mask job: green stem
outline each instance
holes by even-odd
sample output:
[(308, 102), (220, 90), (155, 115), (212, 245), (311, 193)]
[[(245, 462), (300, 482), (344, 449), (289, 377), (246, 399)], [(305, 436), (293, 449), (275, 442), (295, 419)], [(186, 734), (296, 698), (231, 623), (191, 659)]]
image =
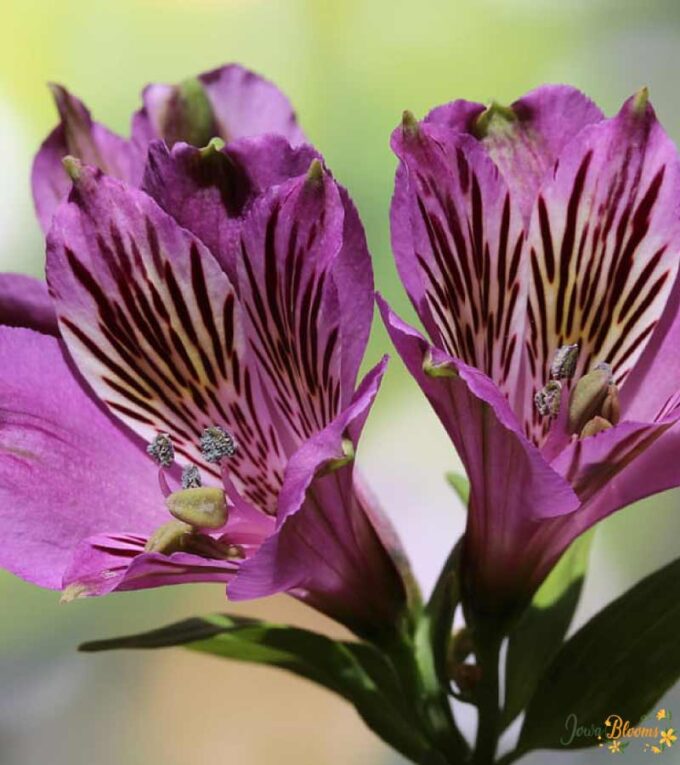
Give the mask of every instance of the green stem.
[(476, 691), (479, 717), (473, 765), (493, 765), (495, 758), (500, 732), (501, 711), (499, 704), (499, 661), (501, 641), (495, 635), (492, 639), (479, 641), (477, 657), (482, 669), (481, 679)]

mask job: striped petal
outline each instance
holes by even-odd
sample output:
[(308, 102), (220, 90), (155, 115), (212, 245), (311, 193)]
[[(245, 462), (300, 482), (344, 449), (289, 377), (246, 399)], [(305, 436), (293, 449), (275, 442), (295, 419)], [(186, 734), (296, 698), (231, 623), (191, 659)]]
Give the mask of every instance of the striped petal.
[(46, 286), (42, 281), (20, 274), (0, 274), (0, 325), (31, 328), (41, 333), (58, 336), (59, 332), (54, 308)]
[(238, 290), (244, 309), (246, 331), (278, 419), (288, 434), (289, 448), (294, 449), (307, 438), (325, 427), (349, 402), (370, 327), (372, 312), (372, 275), (363, 231), (354, 208), (326, 171), (315, 160), (308, 174), (273, 189), (254, 205), (242, 228), (238, 264)]
[(595, 104), (577, 89), (562, 85), (546, 85), (526, 94), (508, 107), (500, 107), (494, 104), (485, 109), (482, 105), (464, 101), (457, 101), (435, 109), (427, 116), (426, 121), (444, 125), (458, 132), (466, 132), (478, 138), (501, 172), (525, 219), (530, 217), (538, 189), (564, 147), (587, 125), (601, 121), (604, 115)]
[(143, 189), (153, 197), (161, 207), (206, 244), (225, 270), (232, 282), (236, 284), (235, 244), (242, 220), (256, 198), (272, 186), (304, 173), (317, 154), (309, 145), (293, 148), (283, 136), (272, 134), (253, 138), (239, 139), (220, 150), (213, 144), (202, 150), (183, 143), (175, 144), (170, 150), (164, 142), (154, 141), (150, 146), (143, 184)]
[(519, 365), (526, 285), (525, 264), (521, 258), (523, 239), (522, 220), (504, 180), (479, 144), (469, 136), (453, 133), (436, 124), (405, 124), (393, 134), (392, 145), (401, 161), (391, 213), (392, 239), (398, 267), (416, 308), (434, 343), (452, 355), (486, 372), (508, 396), (513, 391)]
[(579, 505), (579, 500), (567, 481), (545, 461), (539, 451), (522, 433), (520, 424), (501, 391), (480, 371), (431, 346), (420, 334), (400, 320), (383, 300), (379, 299), (380, 310), (392, 341), (408, 369), (428, 399), (448, 433), (465, 467), (471, 486), (465, 554), (466, 587), (473, 592), (472, 601), (480, 607), (499, 608), (527, 597), (536, 585), (533, 561), (524, 551), (533, 532), (534, 517), (572, 513)]
[(603, 360), (612, 366), (616, 383), (621, 386), (639, 358), (663, 312), (678, 270), (680, 174), (677, 151), (661, 128), (643, 93), (629, 100), (616, 117), (585, 129), (561, 154), (554, 176), (541, 187), (526, 243), (530, 254), (532, 279), (528, 305), (529, 330), (525, 346), (528, 381), (524, 407), (527, 430), (538, 444), (544, 440), (548, 426), (533, 407), (533, 396), (547, 381), (551, 362), (558, 346), (576, 343), (580, 347), (576, 376)]
[(77, 157), (85, 163), (98, 167), (111, 176), (136, 184), (141, 180), (144, 154), (139, 152), (126, 140), (116, 135), (100, 124), (93, 121), (89, 111), (82, 103), (61, 86), (53, 85), (52, 89), (61, 122), (50, 134), (41, 146), (34, 160), (31, 179), (34, 202), (39, 220), (45, 234), (49, 231), (52, 217), (59, 203), (65, 199), (71, 186), (71, 182), (62, 165), (62, 159), (68, 155)]
[(133, 118), (132, 137), (138, 145), (145, 146), (152, 140), (160, 138), (170, 145), (182, 141), (198, 146), (206, 145), (211, 138), (219, 137), (228, 142), (244, 137), (270, 133), (282, 135), (295, 145), (305, 141), (290, 102), (273, 83), (234, 63), (202, 74), (177, 85), (154, 84), (147, 86), (143, 93), (144, 106)]
[(364, 379), (349, 406), (324, 429), (305, 442), (290, 460), (281, 494), (277, 530), (262, 546), (255, 555), (243, 564), (237, 577), (228, 588), (229, 599), (239, 600), (265, 596), (291, 590), (304, 601), (342, 623), (362, 636), (373, 636), (395, 623), (405, 604), (405, 589), (396, 566), (388, 553), (364, 503), (366, 495), (355, 490), (353, 483), (353, 454), (348, 461), (345, 441), (350, 440), (355, 451), (363, 427), (378, 390), (386, 365), (385, 358)]
[(280, 445), (262, 404), (257, 381), (251, 373), (244, 344), (239, 307), (228, 278), (203, 244), (169, 218), (151, 198), (89, 168), (81, 167), (69, 201), (57, 213), (48, 240), (47, 279), (55, 300), (62, 334), (81, 372), (110, 410), (149, 442), (158, 431), (170, 432), (181, 460), (200, 464), (205, 471), (219, 477), (219, 470), (203, 462), (197, 442), (204, 427), (219, 424), (233, 434), (240, 447), (230, 463), (242, 494), (267, 512), (274, 512), (275, 498), (282, 477)]

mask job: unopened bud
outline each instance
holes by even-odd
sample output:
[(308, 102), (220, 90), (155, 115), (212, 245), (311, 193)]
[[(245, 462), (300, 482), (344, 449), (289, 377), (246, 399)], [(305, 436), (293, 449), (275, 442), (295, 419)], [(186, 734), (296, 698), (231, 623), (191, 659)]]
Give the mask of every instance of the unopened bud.
[(606, 397), (611, 381), (611, 370), (607, 365), (603, 364), (595, 367), (592, 371), (580, 378), (574, 387), (571, 394), (569, 404), (568, 426), (571, 433), (580, 433), (586, 423), (599, 413)]
[(572, 378), (575, 373), (579, 349), (578, 344), (560, 346), (555, 353), (551, 367), (550, 373), (553, 378), (559, 380)]
[(462, 693), (467, 695), (474, 692), (480, 681), (482, 676), (482, 668), (475, 664), (462, 663), (454, 666), (451, 673), (451, 678), (456, 684)]
[(216, 487), (199, 487), (179, 490), (169, 495), (166, 499), (166, 505), (171, 514), (179, 520), (195, 528), (219, 529), (226, 524), (228, 513), (224, 490)]
[(614, 425), (602, 416), (595, 416), (584, 425), (579, 435), (581, 439), (596, 435), (599, 433), (612, 428)]
[(162, 553), (168, 555), (181, 550), (185, 549), (186, 543), (193, 532), (192, 527), (177, 520), (172, 520), (159, 527), (149, 538), (144, 549), (146, 553)]
[(539, 413), (543, 416), (552, 417), (556, 417), (559, 413), (560, 408), (562, 387), (560, 382), (556, 380), (550, 380), (545, 387), (540, 390), (535, 394), (534, 399), (535, 405)]

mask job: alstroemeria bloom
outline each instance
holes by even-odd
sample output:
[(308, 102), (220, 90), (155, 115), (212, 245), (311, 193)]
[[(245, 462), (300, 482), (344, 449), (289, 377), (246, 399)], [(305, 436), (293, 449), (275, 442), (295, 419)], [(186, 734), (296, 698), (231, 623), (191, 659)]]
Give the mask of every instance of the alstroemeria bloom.
[(434, 110), (419, 124), (407, 113), (391, 142), (400, 162), (391, 212), (392, 242), (401, 278), (430, 337), (430, 343), (381, 303), (383, 315), (394, 344), (444, 424), (466, 468), (471, 489), (462, 565), (466, 605), (478, 612), (504, 612), (525, 602), (574, 538), (611, 512), (647, 495), (680, 484), (676, 419), (680, 381), (677, 271), (680, 260), (680, 166), (677, 151), (660, 126), (644, 91), (626, 102), (617, 116), (607, 120), (590, 100), (570, 87), (547, 86), (530, 93), (508, 108), (457, 101)]
[[(384, 370), (384, 360), (354, 387), (372, 321), (372, 272), (363, 229), (354, 206), (308, 145), (294, 148), (277, 135), (237, 141), (224, 149), (152, 144), (143, 192), (71, 159), (68, 163), (74, 189), (56, 212), (48, 238), (47, 277), (61, 338), (24, 328), (0, 327), (0, 509), (6, 541), (0, 553), (0, 565), (45, 587), (65, 588), (68, 597), (195, 581), (226, 581), (231, 599), (253, 598), (286, 590), (365, 635), (393, 625), (405, 605), (404, 585), (386, 545), (394, 545), (353, 468), (354, 451)], [(144, 447), (151, 442), (162, 466), (159, 472)], [(173, 174), (172, 190), (160, 180)]]
[(59, 124), (44, 141), (35, 158), (32, 175), (33, 196), (38, 217), (45, 233), (49, 231), (53, 214), (60, 202), (66, 198), (71, 184), (61, 165), (64, 156), (70, 155), (132, 185), (138, 185), (142, 182), (149, 144), (161, 138), (170, 148), (180, 141), (200, 148), (216, 137), (228, 144), (236, 139), (274, 133), (286, 138), (293, 146), (303, 143), (305, 139), (289, 100), (275, 85), (256, 74), (236, 64), (230, 64), (186, 80), (178, 85), (150, 84), (142, 93), (143, 107), (132, 116), (131, 139), (124, 139), (93, 120), (84, 104), (60, 85), (51, 86), (60, 119)]

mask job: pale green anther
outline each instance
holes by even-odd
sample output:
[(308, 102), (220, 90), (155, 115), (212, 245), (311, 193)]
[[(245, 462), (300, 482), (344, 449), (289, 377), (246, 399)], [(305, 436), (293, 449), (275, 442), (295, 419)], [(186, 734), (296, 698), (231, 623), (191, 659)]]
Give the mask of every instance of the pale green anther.
[(218, 137), (213, 137), (205, 146), (199, 149), (199, 155), (204, 159), (209, 157), (216, 153), (220, 152), (224, 148), (225, 144), (224, 140)]
[(317, 157), (311, 162), (306, 175), (306, 184), (315, 186), (321, 184), (323, 180), (323, 174), (324, 172), (322, 163)]
[(82, 163), (78, 158), (68, 155), (62, 158), (62, 163), (64, 169), (70, 178), (75, 183), (80, 179), (82, 170)]
[(540, 415), (553, 418), (559, 414), (561, 404), (562, 386), (558, 380), (550, 380), (544, 387), (535, 394), (534, 399), (534, 403)]
[(426, 375), (433, 378), (453, 378), (458, 377), (458, 373), (453, 364), (450, 362), (435, 363), (431, 354), (428, 350), (423, 360), (423, 370)]
[(620, 400), (617, 386), (613, 383), (609, 385), (606, 396), (601, 409), (601, 415), (614, 425), (618, 424), (620, 420)]
[(560, 346), (554, 356), (550, 371), (553, 378), (559, 380), (573, 378), (575, 371), (579, 352), (578, 344)]
[(633, 99), (633, 111), (638, 115), (643, 115), (649, 102), (649, 91), (647, 86), (640, 89), (635, 95)]
[(569, 402), (568, 428), (571, 433), (580, 433), (588, 421), (600, 413), (611, 383), (612, 377), (611, 369), (605, 364), (601, 364), (579, 379), (572, 391)]
[(225, 493), (222, 489), (215, 487), (198, 487), (179, 490), (169, 495), (166, 499), (166, 505), (171, 514), (179, 520), (195, 528), (218, 529), (226, 524), (228, 516)]
[(599, 433), (612, 428), (614, 425), (605, 418), (599, 415), (594, 417), (585, 424), (579, 435), (581, 439), (593, 436)]
[(420, 128), (417, 120), (410, 110), (404, 110), (402, 116), (402, 130), (405, 135), (411, 137), (415, 136), (419, 134)]
[(517, 117), (512, 108), (502, 105), (493, 100), (490, 105), (478, 116), (474, 124), (472, 131), (476, 137), (481, 139), (493, 133), (507, 132), (513, 128), (513, 124), (517, 121)]
[(347, 438), (342, 439), (342, 456), (330, 459), (323, 463), (317, 471), (316, 476), (321, 477), (329, 474), (345, 466), (353, 461), (355, 457), (355, 451), (353, 442)]
[(189, 539), (193, 533), (193, 528), (187, 524), (177, 520), (172, 520), (159, 527), (149, 538), (145, 546), (145, 552), (152, 553), (161, 553), (169, 555), (178, 551), (184, 550)]

